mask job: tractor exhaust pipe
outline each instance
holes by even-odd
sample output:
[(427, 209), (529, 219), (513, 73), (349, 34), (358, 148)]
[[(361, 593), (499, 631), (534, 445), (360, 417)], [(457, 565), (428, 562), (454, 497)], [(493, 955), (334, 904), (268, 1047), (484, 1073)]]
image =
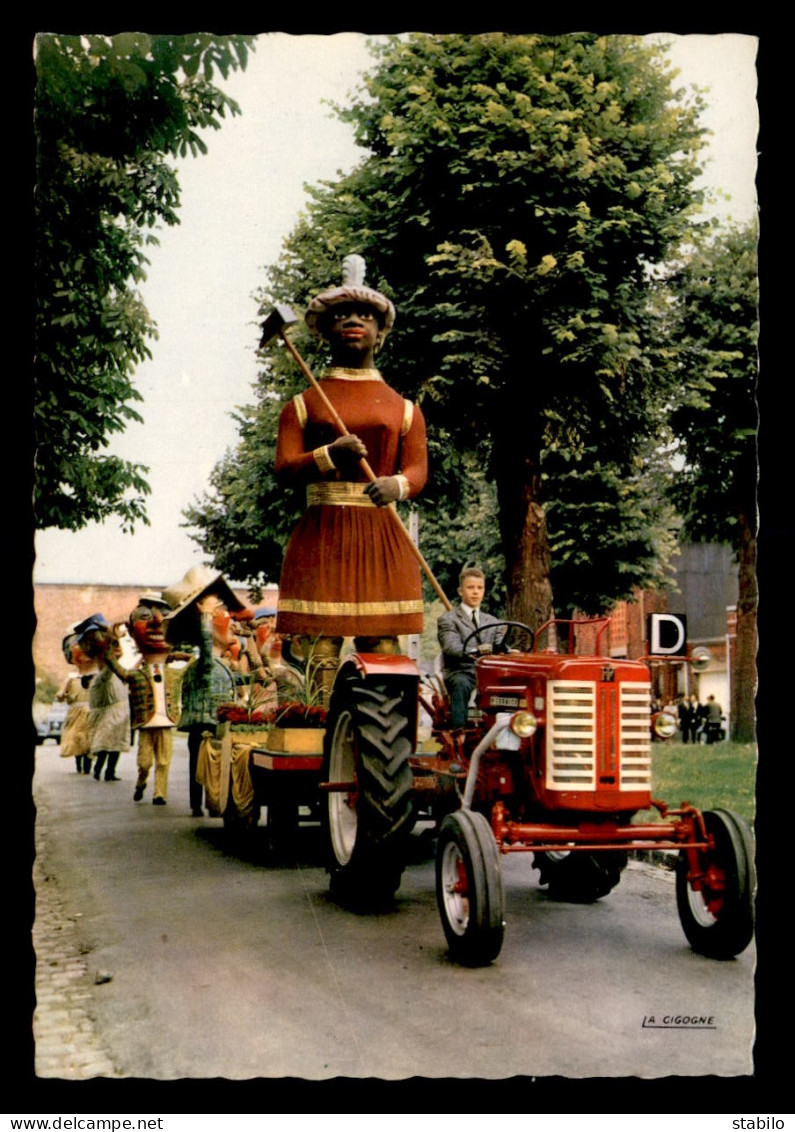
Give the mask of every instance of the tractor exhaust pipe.
[[(304, 360), (285, 332), (287, 327), (298, 322), (300, 317), (287, 305), (281, 304), (274, 307), (263, 324), (259, 348), (263, 349), (277, 338), (281, 338), (311, 386), (317, 392), (331, 416), (340, 435), (347, 435), (348, 431), (344, 423)], [(432, 587), (448, 612), (453, 607), (435, 576), (401, 520), (394, 503), (389, 503), (387, 507), (393, 515), (401, 533), (407, 540), (412, 553), (419, 563)], [(362, 457), (359, 462), (368, 479), (372, 482), (377, 478), (366, 459)]]

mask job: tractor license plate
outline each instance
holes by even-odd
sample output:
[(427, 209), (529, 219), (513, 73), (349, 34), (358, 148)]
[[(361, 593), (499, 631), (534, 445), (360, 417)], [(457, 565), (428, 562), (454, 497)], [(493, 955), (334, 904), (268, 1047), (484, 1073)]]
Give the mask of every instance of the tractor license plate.
[(519, 708), (522, 702), (521, 697), (517, 695), (492, 695), (490, 698), (490, 707)]

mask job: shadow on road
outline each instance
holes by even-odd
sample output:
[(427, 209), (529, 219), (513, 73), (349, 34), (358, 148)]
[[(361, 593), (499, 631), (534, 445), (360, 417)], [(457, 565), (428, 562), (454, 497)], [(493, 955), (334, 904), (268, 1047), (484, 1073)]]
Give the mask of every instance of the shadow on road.
[[(322, 827), (319, 822), (302, 820), (295, 835), (285, 841), (273, 839), (265, 818), (257, 825), (244, 831), (226, 828), (220, 820), (211, 826), (200, 826), (195, 831), (196, 839), (213, 851), (254, 867), (296, 867), (325, 868), (326, 849)], [(434, 859), (436, 841), (434, 827), (427, 822), (413, 832), (409, 840), (407, 866), (426, 863)]]

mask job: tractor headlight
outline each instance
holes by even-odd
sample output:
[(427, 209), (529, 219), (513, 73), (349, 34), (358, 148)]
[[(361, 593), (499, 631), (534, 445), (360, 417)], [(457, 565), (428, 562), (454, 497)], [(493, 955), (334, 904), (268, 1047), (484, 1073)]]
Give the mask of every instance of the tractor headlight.
[(692, 650), (690, 661), (691, 668), (697, 672), (703, 671), (709, 667), (712, 659), (711, 654), (709, 649), (703, 646), (698, 646)]
[(668, 739), (673, 737), (677, 730), (678, 724), (676, 718), (668, 712), (661, 711), (655, 715), (652, 726), (656, 735), (661, 739)]
[(521, 739), (529, 738), (536, 732), (538, 725), (537, 719), (533, 713), (529, 711), (519, 711), (512, 716), (510, 724), (511, 730)]

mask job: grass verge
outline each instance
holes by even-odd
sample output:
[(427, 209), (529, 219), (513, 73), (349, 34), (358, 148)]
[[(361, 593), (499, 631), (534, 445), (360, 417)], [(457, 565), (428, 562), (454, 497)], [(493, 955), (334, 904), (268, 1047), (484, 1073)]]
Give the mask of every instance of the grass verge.
[(652, 796), (672, 807), (688, 802), (700, 809), (727, 808), (739, 814), (752, 825), (755, 813), (757, 749), (755, 744), (742, 744), (726, 741), (711, 745), (687, 744), (668, 742), (652, 744)]

